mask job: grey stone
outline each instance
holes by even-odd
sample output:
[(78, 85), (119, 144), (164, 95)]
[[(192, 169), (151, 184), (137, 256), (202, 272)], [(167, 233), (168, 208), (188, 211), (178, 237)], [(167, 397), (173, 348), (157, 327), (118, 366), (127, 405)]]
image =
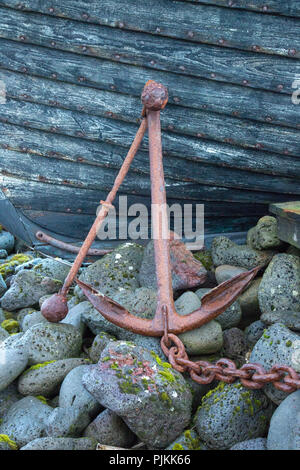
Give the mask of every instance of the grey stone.
[(134, 444), (136, 437), (131, 431), (122, 419), (112, 411), (108, 409), (106, 409), (99, 414), (92, 423), (90, 423), (83, 433), (84, 437), (90, 437), (96, 439), (100, 443), (106, 445), (126, 448), (130, 448)]
[(275, 256), (264, 273), (262, 281), (260, 285), (258, 295), (260, 308), (262, 313), (279, 310), (285, 310), (300, 311), (300, 260), (298, 257), (282, 253)]
[(35, 311), (31, 313), (26, 315), (25, 315), (21, 323), (21, 328), (23, 332), (25, 332), (33, 326), (37, 324), (44, 323), (49, 323), (41, 313), (40, 311)]
[[(173, 290), (175, 291), (192, 288), (202, 284), (206, 281), (207, 272), (200, 260), (192, 256), (190, 252), (186, 249), (183, 243), (178, 240), (170, 240), (170, 257), (171, 263), (172, 285)], [(141, 286), (156, 290), (157, 290), (157, 284), (154, 251), (154, 242), (152, 239), (147, 245), (145, 249), (143, 258), (139, 273), (139, 281)], [(184, 270), (180, 265), (183, 259)]]
[[(122, 292), (125, 290), (133, 290), (139, 287), (138, 278), (138, 274), (142, 260), (143, 252), (143, 246), (134, 243), (128, 242), (118, 246), (113, 252), (111, 252), (85, 269), (79, 277), (80, 280), (91, 285), (96, 289), (100, 291), (104, 294), (110, 297), (117, 291)], [(76, 295), (80, 298), (84, 298), (84, 295), (81, 290), (77, 285), (75, 289)]]
[(234, 360), (239, 364), (245, 363), (245, 355), (247, 351), (247, 346), (245, 337), (243, 331), (238, 328), (231, 328), (223, 332), (223, 351), (225, 356)]
[(282, 310), (284, 311), (279, 311), (267, 312), (261, 315), (261, 321), (265, 324), (269, 326), (275, 323), (281, 323), (288, 327), (291, 331), (300, 331), (300, 312), (292, 311), (288, 311)]
[(19, 272), (21, 270), (26, 269), (30, 269), (34, 267), (34, 266), (43, 262), (44, 260), (45, 262), (45, 258), (41, 258), (37, 257), (38, 258), (33, 258), (15, 267), (15, 273)]
[(268, 450), (300, 450), (300, 391), (299, 389), (285, 398), (275, 411), (271, 420), (267, 440), (267, 446)]
[(240, 266), (224, 265), (219, 265), (215, 270), (215, 274), (218, 285), (242, 273), (247, 271), (247, 269), (239, 267)]
[(34, 439), (42, 436), (47, 420), (53, 409), (49, 406), (45, 404), (37, 398), (28, 396), (23, 398), (11, 406), (7, 414), (0, 425), (0, 434), (6, 434), (17, 443), (20, 447), (25, 445)]
[(238, 301), (240, 305), (242, 312), (242, 317), (241, 321), (239, 325), (241, 328), (245, 328), (255, 321), (258, 320), (261, 314), (259, 306), (258, 295), (259, 288), (263, 277), (258, 277), (251, 282), (246, 290), (238, 297)]
[(13, 382), (0, 392), (0, 419), (4, 419), (3, 418), (7, 413), (12, 405), (18, 401), (22, 398), (23, 398), (21, 394), (18, 392), (17, 385), (16, 381), (14, 382)]
[(191, 415), (192, 394), (189, 387), (180, 373), (171, 368), (170, 364), (164, 363), (156, 356), (147, 350), (128, 342), (122, 341), (111, 342), (105, 348), (97, 365), (89, 367), (82, 379), (85, 387), (103, 406), (110, 409), (123, 419), (132, 432), (138, 436), (148, 447), (159, 448), (164, 448), (176, 438), (186, 427), (190, 423)]
[(249, 325), (245, 330), (245, 337), (248, 347), (253, 348), (256, 343), (261, 337), (263, 334), (265, 329), (267, 328), (266, 323), (260, 320), (257, 320)]
[(0, 274), (0, 297), (6, 292), (8, 288), (2, 276), (2, 274)]
[(257, 225), (249, 230), (247, 236), (247, 244), (252, 248), (259, 250), (265, 250), (282, 247), (283, 243), (278, 237), (278, 232), (277, 221), (275, 217), (269, 216), (264, 216), (258, 220)]
[(87, 438), (63, 438), (46, 437), (42, 438), (37, 438), (30, 442), (25, 446), (24, 446), (19, 450), (40, 450), (44, 451), (53, 450), (68, 450), (66, 451), (75, 450), (95, 450), (97, 446), (97, 442), (93, 439)]
[(187, 430), (182, 434), (173, 442), (165, 449), (168, 450), (190, 450), (209, 450), (203, 441), (202, 443), (197, 433), (192, 429), (191, 430)]
[[(32, 271), (38, 273), (40, 276), (48, 278), (59, 281), (63, 283), (68, 274), (70, 270), (70, 266), (64, 263), (52, 258), (43, 259), (37, 263), (34, 259), (32, 263), (33, 264)], [(19, 271), (21, 268), (19, 266)], [(23, 267), (24, 269), (24, 264)]]
[(64, 379), (60, 389), (59, 398), (59, 407), (66, 407), (75, 406), (78, 408), (87, 411), (93, 418), (103, 408), (98, 402), (84, 387), (82, 383), (82, 377), (85, 372), (88, 371), (90, 366), (86, 365), (80, 365), (69, 372)]
[[(178, 336), (185, 346), (187, 353), (192, 355), (203, 354), (208, 354), (216, 352), (220, 350), (223, 344), (222, 329), (219, 323), (213, 320), (199, 328), (179, 334)], [(200, 300), (196, 294), (188, 291), (181, 295), (175, 302), (176, 311), (180, 315), (186, 315), (190, 313), (201, 306)]]
[(6, 318), (4, 312), (2, 308), (0, 308), (0, 325)]
[(116, 338), (108, 333), (104, 332), (101, 332), (97, 335), (96, 335), (94, 339), (91, 347), (89, 351), (89, 356), (91, 359), (93, 363), (97, 363), (103, 350), (107, 345), (108, 343), (112, 341), (116, 341)]
[(62, 407), (55, 408), (49, 416), (47, 422), (45, 429), (45, 435), (51, 437), (79, 437), (84, 429), (87, 427), (90, 422), (90, 418), (86, 410), (83, 410), (82, 408), (74, 406)]
[[(265, 330), (265, 332), (255, 345), (250, 356), (250, 362), (259, 363), (268, 371), (273, 365), (278, 364), (287, 365), (293, 367), (299, 374), (300, 370), (300, 336), (297, 334), (291, 331), (284, 325), (277, 323)], [(286, 398), (286, 393), (276, 389), (272, 384), (266, 384), (263, 390), (272, 401), (278, 405)]]
[(26, 367), (28, 362), (28, 354), (24, 347), (16, 342), (10, 342), (11, 337), (9, 337), (0, 344), (0, 391), (4, 390), (7, 386), (13, 382), (23, 371)]
[(61, 324), (46, 322), (48, 323), (40, 323), (29, 328), (24, 334), (22, 340), (25, 345), (28, 352), (28, 356), (29, 364), (37, 364), (49, 361), (77, 357), (80, 355), (82, 340), (80, 332), (73, 325)]
[(267, 450), (267, 439), (265, 438), (255, 438), (257, 439), (252, 439), (237, 443), (229, 450), (236, 450), (240, 451), (244, 450), (248, 451), (249, 450), (255, 450), (262, 451)]
[(6, 250), (4, 249), (0, 249), (0, 259), (4, 259), (8, 257), (8, 254)]
[(17, 274), (15, 275), (9, 289), (5, 293), (1, 299), (1, 307), (7, 310), (11, 311), (35, 305), (38, 302), (39, 298), (46, 294), (50, 294), (58, 292), (62, 284), (60, 280), (52, 279), (48, 277), (44, 277), (32, 270), (22, 270)]
[(46, 397), (52, 397), (58, 393), (60, 385), (68, 373), (73, 369), (81, 365), (86, 365), (87, 361), (82, 358), (72, 358), (68, 359), (63, 359), (48, 363), (48, 362), (33, 366), (25, 371), (18, 379), (18, 390), (23, 395), (34, 395), (32, 396), (40, 395)]
[(214, 449), (228, 449), (239, 442), (246, 440), (264, 436), (267, 430), (269, 421), (273, 411), (273, 406), (269, 400), (261, 390), (245, 390), (240, 383), (230, 384), (220, 383), (218, 387), (205, 396), (202, 401), (202, 404), (197, 413), (195, 422), (197, 431), (201, 440), (203, 440), (208, 447)]
[(82, 319), (82, 310), (79, 303), (72, 308), (69, 308), (68, 314), (66, 316), (60, 323), (69, 324), (71, 324), (83, 334), (85, 330), (85, 325)]
[[(107, 320), (88, 302), (81, 302), (78, 307), (82, 312), (82, 319), (83, 321), (95, 335), (104, 331), (116, 337), (121, 340), (126, 340), (131, 341), (138, 345), (150, 350), (154, 350), (161, 358), (165, 358), (160, 346), (160, 338), (143, 336), (117, 326)], [(154, 315), (156, 307), (156, 294), (152, 290), (145, 288), (139, 288), (134, 291), (127, 291), (116, 293), (112, 296), (113, 300), (119, 303), (133, 314), (141, 318), (151, 319)]]
[(211, 249), (213, 262), (215, 266), (227, 264), (244, 268), (248, 270), (253, 268), (259, 265), (264, 266), (268, 265), (268, 264), (276, 252), (271, 250), (265, 251), (259, 251), (249, 247), (246, 245), (238, 245), (225, 236), (221, 236), (214, 238)]
[(22, 329), (22, 324), (24, 319), (26, 316), (38, 311), (38, 310), (35, 309), (31, 307), (27, 307), (29, 308), (23, 308), (17, 311), (16, 318), (19, 323), (20, 323)]
[(8, 254), (13, 250), (15, 241), (14, 238), (14, 236), (10, 233), (1, 229), (0, 232), (0, 249), (2, 249), (6, 250)]
[(0, 327), (0, 343), (2, 343), (8, 336), (9, 338), (9, 334), (4, 328)]
[[(242, 313), (240, 305), (238, 301), (236, 301), (222, 313), (215, 318), (215, 321), (219, 323), (221, 326), (223, 330), (233, 327), (238, 325), (241, 319)], [(201, 288), (196, 291), (196, 295), (199, 297), (200, 301), (204, 295), (208, 293), (212, 289), (207, 289)]]
[(290, 245), (289, 244), (288, 250), (287, 248), (286, 253), (292, 255), (300, 257), (300, 249), (294, 246)]

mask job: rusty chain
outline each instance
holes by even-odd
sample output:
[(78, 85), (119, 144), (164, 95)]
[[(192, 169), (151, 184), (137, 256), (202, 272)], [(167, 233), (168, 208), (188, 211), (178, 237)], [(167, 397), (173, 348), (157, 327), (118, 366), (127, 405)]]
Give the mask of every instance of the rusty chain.
[(243, 386), (250, 389), (261, 389), (265, 384), (272, 383), (276, 389), (289, 393), (293, 392), (300, 388), (300, 375), (290, 366), (274, 364), (269, 371), (265, 371), (261, 364), (255, 363), (247, 363), (243, 365), (238, 369), (235, 363), (231, 359), (222, 358), (214, 363), (200, 360), (198, 361), (191, 361), (187, 355), (183, 342), (175, 335), (165, 331), (164, 335), (161, 339), (161, 347), (173, 368), (181, 373), (188, 372), (193, 380), (200, 384), (209, 384), (215, 380), (222, 381), (230, 384), (239, 379)]

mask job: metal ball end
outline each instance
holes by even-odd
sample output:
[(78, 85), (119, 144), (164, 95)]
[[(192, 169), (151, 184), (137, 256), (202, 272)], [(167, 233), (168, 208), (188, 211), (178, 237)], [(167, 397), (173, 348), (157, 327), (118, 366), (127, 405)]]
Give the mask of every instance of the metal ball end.
[(68, 312), (67, 298), (61, 293), (57, 293), (52, 296), (44, 301), (41, 307), (41, 312), (44, 317), (50, 322), (58, 322), (65, 318)]
[(159, 83), (152, 80), (149, 80), (146, 84), (142, 92), (141, 100), (146, 109), (156, 111), (162, 110), (166, 105), (168, 101), (168, 92), (167, 88), (163, 85)]

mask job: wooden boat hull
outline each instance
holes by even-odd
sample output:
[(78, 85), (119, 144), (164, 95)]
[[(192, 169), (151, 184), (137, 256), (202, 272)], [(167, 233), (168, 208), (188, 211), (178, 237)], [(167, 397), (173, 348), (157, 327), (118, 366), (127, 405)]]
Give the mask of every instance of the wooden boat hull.
[[(151, 78), (168, 85), (170, 97), (169, 104), (162, 114), (164, 165), (169, 204), (202, 203), (205, 208), (205, 232), (207, 245), (215, 234), (225, 233), (237, 240), (243, 240), (246, 232), (260, 216), (267, 213), (269, 204), (300, 199), (299, 106), (292, 103), (293, 83), (300, 70), (299, 4), (295, 1), (284, 2), (274, 1), (265, 9), (259, 1), (239, 1), (231, 8), (221, 0), (201, 2), (194, 1), (118, 0), (90, 1), (82, 8), (75, 0), (59, 1), (24, 1), (21, 6), (16, 0), (0, 1), (0, 81), (5, 89), (5, 101), (0, 107), (0, 223), (24, 240), (45, 252), (66, 255), (40, 244), (34, 235), (39, 229), (61, 240), (79, 244), (84, 239), (93, 220), (100, 200), (105, 198), (136, 131), (141, 107), (139, 96), (146, 81)], [(150, 207), (150, 189), (147, 138), (145, 138), (120, 193), (128, 196), (128, 204), (143, 203)], [(97, 242), (102, 247), (112, 247), (116, 242)]]

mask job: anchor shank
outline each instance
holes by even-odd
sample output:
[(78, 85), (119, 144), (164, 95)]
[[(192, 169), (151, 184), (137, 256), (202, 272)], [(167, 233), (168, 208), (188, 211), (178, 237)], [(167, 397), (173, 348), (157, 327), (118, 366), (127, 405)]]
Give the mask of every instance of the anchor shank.
[(149, 145), (151, 185), (152, 219), (152, 224), (154, 244), (156, 273), (158, 294), (158, 302), (154, 324), (161, 325), (163, 320), (161, 311), (163, 304), (168, 308), (169, 320), (170, 327), (172, 322), (172, 313), (175, 311), (173, 298), (172, 283), (171, 265), (169, 245), (169, 232), (165, 185), (163, 165), (160, 117), (160, 111), (147, 110)]

